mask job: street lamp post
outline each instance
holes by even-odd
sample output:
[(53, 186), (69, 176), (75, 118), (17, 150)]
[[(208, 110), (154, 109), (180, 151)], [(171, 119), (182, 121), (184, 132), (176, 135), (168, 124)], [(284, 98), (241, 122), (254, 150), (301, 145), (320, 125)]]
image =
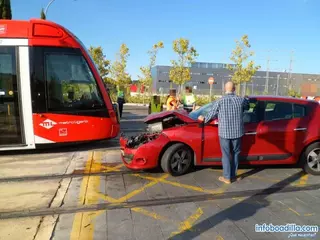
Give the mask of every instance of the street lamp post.
[[(47, 16), (47, 13), (48, 9), (50, 6), (55, 0), (50, 0), (50, 1), (46, 7), (44, 11), (45, 16)], [(75, 1), (77, 0), (73, 0)]]
[(276, 92), (276, 96), (280, 95), (279, 94), (279, 88), (280, 78), (280, 74), (277, 75), (277, 79)]
[(51, 0), (46, 7), (44, 13), (46, 17), (47, 15), (48, 8), (50, 7), (50, 6), (55, 0)]

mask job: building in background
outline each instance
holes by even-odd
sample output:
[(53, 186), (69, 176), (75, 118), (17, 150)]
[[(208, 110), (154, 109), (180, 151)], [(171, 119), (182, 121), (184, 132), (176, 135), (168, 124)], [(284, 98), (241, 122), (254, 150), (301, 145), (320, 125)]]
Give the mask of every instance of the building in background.
[[(302, 95), (314, 95), (312, 96), (320, 95), (320, 74), (304, 74), (283, 72), (263, 71), (257, 71), (251, 82), (247, 83), (247, 94), (252, 95), (268, 94), (271, 95), (287, 95), (290, 84), (291, 84), (293, 89)], [(191, 86), (195, 94), (209, 94), (210, 87), (208, 83), (208, 77), (214, 77), (216, 83), (213, 87), (212, 95), (222, 95), (224, 91), (223, 89), (224, 85), (227, 81), (231, 80), (232, 74), (227, 68), (227, 64), (223, 63), (214, 63), (196, 62), (190, 66), (191, 80), (186, 83), (185, 85)], [(169, 79), (170, 66), (156, 66), (152, 69), (153, 85), (153, 91), (159, 93), (167, 94), (170, 88), (171, 82)], [(177, 85), (172, 83), (172, 87), (178, 89)]]

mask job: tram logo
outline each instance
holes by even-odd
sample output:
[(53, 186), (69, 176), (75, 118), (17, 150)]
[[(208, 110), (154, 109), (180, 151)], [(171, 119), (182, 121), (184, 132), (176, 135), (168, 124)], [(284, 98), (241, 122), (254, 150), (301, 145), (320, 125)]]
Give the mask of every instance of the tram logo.
[(46, 120), (39, 124), (41, 126), (47, 129), (50, 129), (54, 127), (54, 125), (58, 124), (57, 123), (49, 119), (46, 119)]

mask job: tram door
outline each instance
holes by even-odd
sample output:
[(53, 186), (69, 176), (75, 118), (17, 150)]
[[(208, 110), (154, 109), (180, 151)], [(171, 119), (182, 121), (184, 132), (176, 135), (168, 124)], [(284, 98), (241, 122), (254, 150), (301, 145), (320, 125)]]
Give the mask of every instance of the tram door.
[[(30, 148), (34, 148), (34, 141), (32, 119), (32, 114), (30, 88), (29, 54), (28, 46), (22, 46), (28, 43), (25, 41), (17, 39), (10, 41), (10, 39), (0, 39), (0, 151), (2, 150)], [(18, 40), (21, 45), (16, 45)]]

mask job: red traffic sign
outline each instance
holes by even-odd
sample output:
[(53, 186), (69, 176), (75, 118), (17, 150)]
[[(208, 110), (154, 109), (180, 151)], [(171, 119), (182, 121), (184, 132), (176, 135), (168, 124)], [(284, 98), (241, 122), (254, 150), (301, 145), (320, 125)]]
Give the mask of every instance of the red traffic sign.
[(214, 84), (214, 78), (212, 77), (211, 76), (208, 80), (208, 83), (211, 84), (209, 85)]

